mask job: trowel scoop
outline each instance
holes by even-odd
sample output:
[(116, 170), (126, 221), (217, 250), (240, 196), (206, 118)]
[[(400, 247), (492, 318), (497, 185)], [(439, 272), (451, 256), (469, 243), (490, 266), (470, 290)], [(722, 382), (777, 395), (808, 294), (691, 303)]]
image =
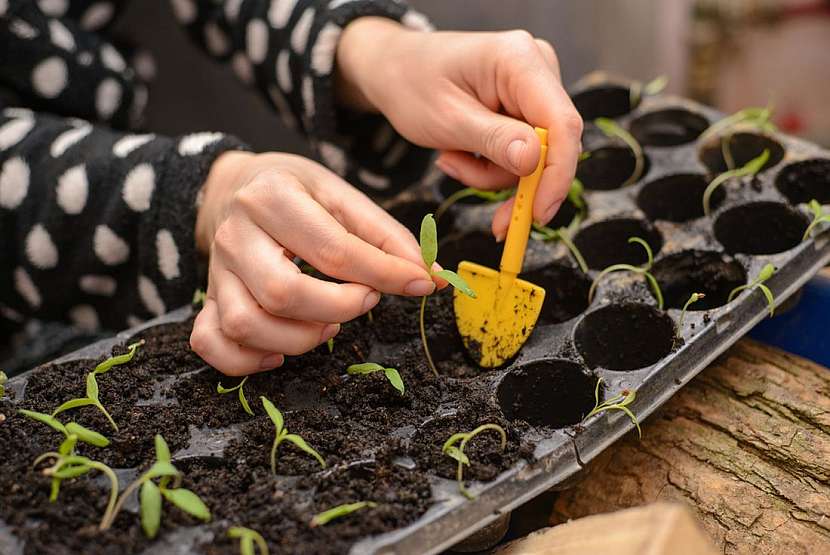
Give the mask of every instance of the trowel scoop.
[(532, 332), (540, 314), (545, 295), (545, 289), (517, 277), (521, 270), (532, 221), (534, 199), (545, 164), (547, 149), (547, 130), (537, 128), (536, 132), (541, 141), (541, 151), (538, 166), (532, 174), (521, 178), (516, 194), (499, 270), (495, 270), (469, 261), (460, 261), (457, 272), (477, 294), (472, 298), (456, 290), (454, 294), (454, 306), (457, 326), (467, 351), (484, 368), (498, 367), (513, 358)]

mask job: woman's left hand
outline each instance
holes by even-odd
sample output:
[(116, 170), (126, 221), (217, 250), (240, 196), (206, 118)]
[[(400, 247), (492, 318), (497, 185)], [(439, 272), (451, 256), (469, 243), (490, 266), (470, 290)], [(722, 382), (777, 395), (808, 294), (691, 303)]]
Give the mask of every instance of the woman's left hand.
[[(443, 151), (436, 163), (444, 172), (469, 186), (481, 189), (499, 189), (515, 185), (517, 175), (528, 175), (536, 168), (541, 145), (532, 127), (549, 129), (548, 157), (534, 206), (534, 220), (545, 224), (553, 217), (568, 193), (581, 149), (582, 121), (561, 83), (558, 61), (550, 44), (523, 31), (487, 33), (441, 32), (428, 33), (409, 30), (390, 20), (368, 17), (356, 20), (345, 29), (337, 53), (340, 97), (351, 106), (382, 112), (401, 134), (413, 143)], [(497, 211), (493, 221), (493, 234), (500, 239), (505, 236), (513, 201), (508, 201)]]

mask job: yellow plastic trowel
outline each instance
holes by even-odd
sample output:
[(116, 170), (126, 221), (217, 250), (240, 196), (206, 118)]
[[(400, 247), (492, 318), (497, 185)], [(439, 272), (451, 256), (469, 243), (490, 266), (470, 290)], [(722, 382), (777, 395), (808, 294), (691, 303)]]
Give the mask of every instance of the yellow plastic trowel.
[(547, 130), (536, 128), (536, 132), (542, 142), (539, 162), (535, 171), (530, 175), (520, 179), (502, 256), (498, 271), (467, 261), (459, 262), (458, 273), (476, 293), (476, 299), (463, 294), (456, 289), (454, 295), (454, 306), (457, 326), (466, 348), (472, 357), (484, 368), (492, 368), (502, 365), (515, 355), (533, 331), (542, 307), (545, 295), (545, 289), (516, 277), (521, 270), (532, 221), (534, 199), (545, 164), (547, 151)]

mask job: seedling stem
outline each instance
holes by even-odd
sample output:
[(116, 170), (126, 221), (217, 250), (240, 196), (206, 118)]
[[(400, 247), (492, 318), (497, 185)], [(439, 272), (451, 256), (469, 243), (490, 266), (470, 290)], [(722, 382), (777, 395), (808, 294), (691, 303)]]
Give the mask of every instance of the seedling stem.
[(740, 168), (729, 170), (716, 176), (709, 184), (705, 190), (703, 196), (703, 211), (706, 216), (711, 215), (711, 198), (714, 192), (723, 184), (732, 178), (736, 178), (756, 175), (763, 167), (769, 158), (770, 153), (769, 149), (764, 149), (761, 155), (751, 160)]
[(682, 309), (679, 319), (677, 327), (678, 331), (682, 329), (683, 322), (688, 310), (688, 307), (692, 304), (697, 302), (705, 297), (705, 293), (693, 293), (685, 303)]
[(579, 250), (570, 238), (570, 232), (564, 227), (555, 230), (549, 227), (534, 223), (532, 235), (536, 239), (547, 241), (560, 240), (566, 246), (582, 272), (587, 274), (589, 269), (584, 258)]
[(638, 435), (641, 439), (642, 435), (638, 419), (628, 407), (633, 403), (636, 397), (635, 390), (625, 389), (613, 397), (600, 403), (600, 389), (603, 378), (598, 378), (595, 390), (595, 406), (586, 416), (583, 420), (584, 421), (597, 414), (605, 411), (618, 410), (624, 412), (635, 425), (638, 432)]
[(229, 529), (227, 534), (229, 538), (240, 540), (240, 555), (255, 555), (258, 548), (260, 555), (268, 555), (269, 552), (267, 544), (263, 536), (253, 529), (239, 526), (234, 526)]
[[(823, 213), (821, 204), (816, 199), (812, 199), (808, 205), (812, 213), (812, 220), (805, 232), (802, 240), (805, 241), (809, 238), (815, 229), (822, 223), (830, 223), (830, 213)], [(0, 396), (2, 396), (1, 392)]]
[(627, 145), (632, 152), (635, 158), (635, 166), (633, 171), (629, 178), (621, 185), (624, 187), (636, 183), (642, 175), (645, 167), (645, 162), (642, 148), (637, 140), (627, 131), (620, 126), (614, 121), (608, 118), (597, 118), (594, 122), (603, 133), (610, 138), (619, 138)]
[(296, 434), (290, 434), (284, 424), (284, 419), (282, 413), (274, 406), (272, 402), (263, 396), (259, 397), (265, 410), (275, 427), (275, 435), (270, 454), (270, 458), (272, 473), (276, 475), (276, 461), (277, 449), (283, 441), (288, 441), (292, 443), (301, 450), (315, 458), (320, 464), (322, 468), (326, 468), (326, 464), (323, 458), (317, 451), (310, 447), (302, 437)]
[(395, 389), (399, 391), (400, 395), (405, 395), (405, 387), (402, 379), (397, 369), (393, 368), (386, 368), (377, 363), (367, 362), (368, 363), (355, 364), (348, 367), (346, 372), (350, 375), (355, 375), (370, 374), (381, 371), (383, 372), (386, 378)]
[[(491, 423), (487, 423), (479, 426), (470, 432), (453, 434), (445, 443), (442, 448), (442, 452), (451, 458), (457, 461), (457, 479), (460, 493), (469, 499), (474, 499), (474, 496), (466, 489), (463, 478), (463, 467), (470, 464), (469, 458), (464, 452), (466, 445), (475, 437), (481, 433), (488, 430), (492, 430), (498, 433), (501, 439), (500, 450), (504, 452), (507, 442), (507, 436), (505, 431), (501, 426)], [(454, 445), (460, 441), (459, 446)]]
[(333, 520), (343, 517), (365, 508), (373, 508), (377, 506), (377, 503), (370, 501), (360, 501), (334, 507), (316, 515), (311, 519), (310, 526), (312, 528), (325, 525)]
[(752, 289), (757, 289), (761, 290), (767, 300), (770, 318), (774, 315), (775, 303), (774, 295), (765, 283), (777, 270), (773, 264), (767, 263), (760, 271), (757, 277), (749, 283), (735, 288), (731, 291), (726, 302), (731, 302), (741, 291)]
[(224, 388), (221, 384), (221, 382), (217, 384), (217, 394), (226, 394), (234, 391), (238, 391), (238, 397), (244, 411), (250, 415), (255, 416), (250, 406), (244, 393), (244, 386), (250, 376), (245, 376), (237, 386), (230, 388)]
[(94, 406), (105, 416), (115, 431), (119, 429), (112, 417), (99, 400), (99, 389), (96, 377), (96, 372), (94, 371), (87, 374), (86, 381), (86, 397), (73, 399), (65, 402), (52, 412), (53, 417), (67, 410), (87, 406)]
[(596, 289), (598, 285), (604, 277), (613, 272), (624, 271), (629, 271), (643, 275), (648, 281), (658, 303), (659, 310), (663, 310), (664, 304), (664, 299), (659, 284), (653, 274), (650, 273), (653, 263), (653, 254), (650, 245), (644, 240), (638, 237), (630, 237), (627, 242), (640, 244), (647, 253), (647, 262), (643, 265), (639, 267), (628, 264), (614, 264), (602, 270), (592, 283), (588, 295), (589, 304), (593, 300)]

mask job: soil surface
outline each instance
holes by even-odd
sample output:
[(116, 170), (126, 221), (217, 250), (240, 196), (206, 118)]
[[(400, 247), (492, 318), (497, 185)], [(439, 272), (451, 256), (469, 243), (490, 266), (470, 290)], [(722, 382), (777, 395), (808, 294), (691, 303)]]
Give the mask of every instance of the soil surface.
[[(588, 190), (611, 190), (620, 188), (631, 176), (634, 171), (637, 159), (628, 147), (616, 146), (607, 146), (591, 151), (590, 156), (579, 162), (577, 169), (576, 176)], [(650, 162), (648, 156), (644, 155), (644, 166), (642, 175), (646, 175), (650, 167)]]
[(743, 253), (757, 255), (774, 254), (788, 250), (800, 244), (808, 224), (805, 217), (788, 206), (777, 202), (762, 201), (741, 205), (723, 212), (715, 221), (714, 232), (717, 239), (729, 254)]
[(686, 251), (666, 257), (656, 263), (651, 271), (659, 283), (666, 308), (682, 309), (692, 293), (703, 293), (705, 297), (690, 305), (687, 310), (696, 311), (714, 309), (727, 303), (729, 295), (733, 289), (747, 283), (747, 277), (742, 265), (730, 257), (711, 251)]
[[(681, 223), (704, 216), (703, 205), (703, 195), (710, 181), (702, 174), (676, 174), (661, 178), (646, 184), (641, 190), (637, 199), (637, 204), (651, 221), (662, 220)], [(721, 186), (713, 192), (710, 201), (712, 210), (716, 209), (722, 202), (726, 195), (724, 190)]]
[(814, 198), (822, 204), (830, 204), (830, 160), (822, 159), (812, 159), (790, 164), (781, 170), (776, 179), (776, 185), (779, 191), (793, 204), (806, 203)]
[(601, 221), (584, 228), (576, 235), (574, 242), (591, 269), (601, 270), (613, 264), (625, 263), (639, 266), (647, 261), (647, 253), (641, 245), (628, 242), (629, 238), (638, 237), (647, 242), (651, 248), (653, 255), (657, 256), (662, 246), (663, 241), (658, 231), (647, 222), (636, 219), (621, 218)]
[(631, 95), (629, 87), (610, 85), (593, 87), (572, 96), (572, 101), (580, 115), (586, 122), (602, 117), (615, 118), (628, 114), (638, 106), (631, 103)]
[(733, 160), (733, 167), (740, 167), (762, 154), (764, 150), (769, 150), (769, 158), (760, 171), (764, 171), (775, 166), (783, 159), (785, 152), (781, 144), (768, 136), (745, 132), (739, 132), (724, 138), (719, 137), (714, 141), (701, 149), (700, 158), (702, 163), (708, 168), (712, 175), (723, 173), (729, 169), (724, 157), (724, 141), (728, 147), (728, 151)]
[(635, 119), (630, 126), (630, 132), (642, 146), (670, 147), (688, 143), (697, 139), (709, 125), (708, 119), (698, 114), (681, 108), (672, 108), (647, 113)]

